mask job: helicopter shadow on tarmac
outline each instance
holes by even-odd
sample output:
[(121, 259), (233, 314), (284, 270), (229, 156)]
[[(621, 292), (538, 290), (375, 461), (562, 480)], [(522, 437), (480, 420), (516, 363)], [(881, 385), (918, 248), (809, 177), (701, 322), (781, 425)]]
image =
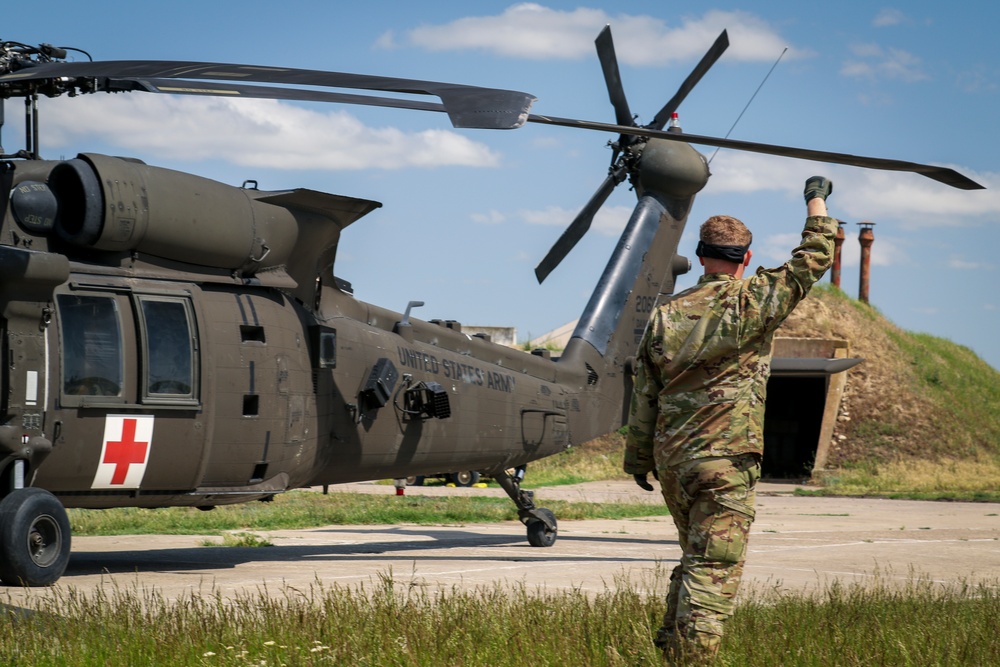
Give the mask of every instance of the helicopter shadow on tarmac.
[[(64, 576), (69, 584), (77, 576), (150, 572), (182, 572), (210, 569), (230, 569), (248, 563), (300, 563), (304, 565), (322, 562), (383, 561), (388, 565), (398, 561), (496, 562), (547, 563), (560, 562), (653, 562), (660, 559), (655, 555), (637, 557), (622, 553), (604, 553), (604, 547), (615, 544), (648, 545), (656, 551), (665, 546), (677, 546), (677, 540), (653, 540), (625, 535), (576, 536), (560, 534), (559, 543), (574, 544), (564, 552), (530, 548), (519, 534), (494, 535), (462, 530), (443, 530), (433, 527), (407, 526), (378, 529), (380, 533), (400, 536), (400, 540), (357, 541), (358, 528), (334, 528), (315, 531), (324, 534), (344, 533), (345, 542), (319, 545), (280, 545), (265, 547), (228, 547), (218, 546), (172, 547), (118, 551), (98, 551), (74, 550)], [(582, 550), (588, 545), (600, 545), (600, 553), (588, 554)], [(475, 553), (450, 552), (451, 549), (477, 549)], [(483, 548), (496, 550), (484, 554)]]

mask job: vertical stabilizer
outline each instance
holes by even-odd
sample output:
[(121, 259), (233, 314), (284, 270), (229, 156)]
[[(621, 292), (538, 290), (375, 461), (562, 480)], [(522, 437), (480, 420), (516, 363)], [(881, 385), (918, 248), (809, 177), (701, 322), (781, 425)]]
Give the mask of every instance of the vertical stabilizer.
[(631, 362), (650, 315), (660, 296), (673, 293), (675, 278), (690, 269), (690, 262), (676, 253), (696, 193), (707, 183), (708, 171), (703, 155), (684, 144), (670, 144), (653, 140), (646, 145), (633, 175), (642, 194), (583, 313), (560, 361), (586, 378), (586, 385), (581, 386), (580, 401), (584, 408), (571, 427), (574, 442), (581, 442), (606, 433), (622, 424), (631, 387)]

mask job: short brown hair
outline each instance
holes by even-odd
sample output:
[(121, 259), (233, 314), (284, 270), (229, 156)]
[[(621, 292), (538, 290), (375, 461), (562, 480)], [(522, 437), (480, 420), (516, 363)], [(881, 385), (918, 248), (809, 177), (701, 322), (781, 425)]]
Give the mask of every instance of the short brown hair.
[(709, 217), (700, 227), (700, 240), (707, 244), (716, 245), (749, 246), (752, 241), (752, 233), (741, 221), (731, 216), (723, 215)]

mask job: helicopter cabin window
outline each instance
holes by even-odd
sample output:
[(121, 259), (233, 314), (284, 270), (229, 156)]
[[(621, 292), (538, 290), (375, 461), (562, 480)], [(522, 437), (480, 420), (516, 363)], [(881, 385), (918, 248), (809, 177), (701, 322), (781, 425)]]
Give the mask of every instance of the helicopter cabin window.
[(59, 309), (63, 349), (62, 360), (62, 372), (63, 392), (67, 397), (82, 396), (121, 397), (123, 384), (122, 332), (117, 304), (112, 296), (61, 294), (56, 297)]
[(141, 318), (144, 347), (143, 397), (145, 401), (162, 400), (169, 402), (185, 402), (195, 399), (196, 382), (195, 347), (189, 307), (186, 299), (160, 296), (138, 296), (139, 311)]
[(316, 351), (316, 358), (317, 368), (336, 368), (336, 351), (337, 347), (336, 338), (336, 330), (334, 329), (322, 326), (317, 326), (312, 328), (313, 347)]

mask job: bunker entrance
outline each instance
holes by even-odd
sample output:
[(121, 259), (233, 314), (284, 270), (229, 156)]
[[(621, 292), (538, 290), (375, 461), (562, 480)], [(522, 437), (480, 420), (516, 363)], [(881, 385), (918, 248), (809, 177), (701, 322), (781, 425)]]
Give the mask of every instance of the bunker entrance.
[(784, 479), (810, 477), (815, 463), (827, 397), (827, 377), (772, 377), (768, 384), (764, 436), (765, 446), (762, 467), (762, 477), (774, 479)]
[(841, 399), (846, 381), (846, 371), (863, 360), (848, 357), (849, 345), (847, 341), (828, 339), (776, 338), (765, 407), (763, 477), (773, 480), (809, 478), (816, 470), (824, 470), (835, 427)]

